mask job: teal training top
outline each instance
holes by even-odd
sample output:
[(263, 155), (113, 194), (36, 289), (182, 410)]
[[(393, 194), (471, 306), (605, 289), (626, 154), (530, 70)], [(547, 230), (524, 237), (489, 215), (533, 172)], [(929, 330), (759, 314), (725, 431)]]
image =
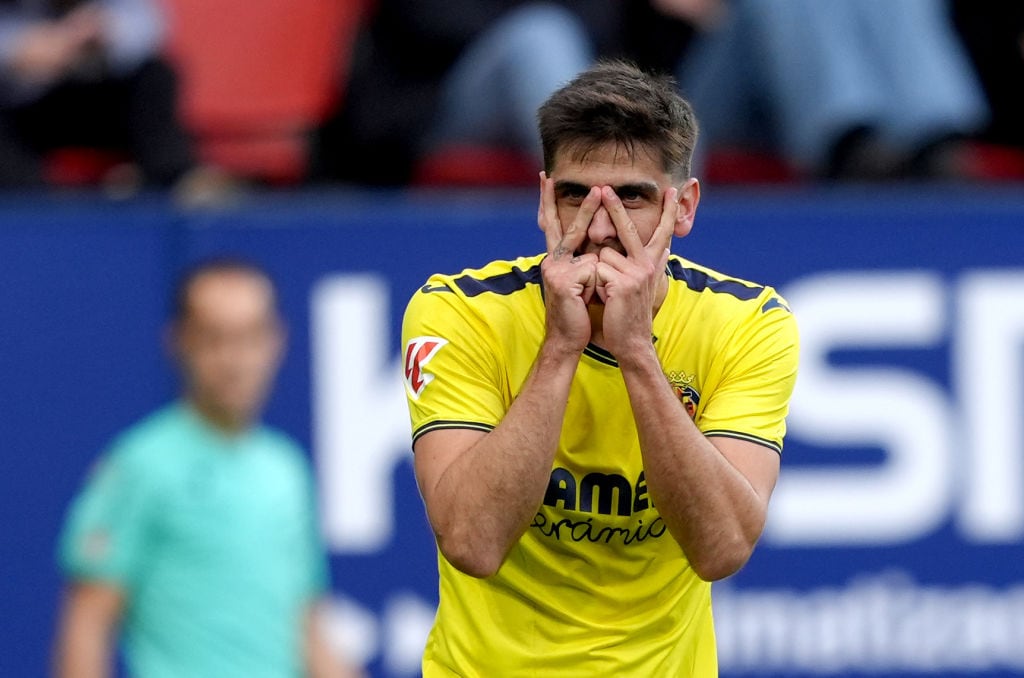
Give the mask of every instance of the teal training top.
[(304, 675), (302, 620), (309, 604), (326, 591), (326, 565), (317, 525), (311, 475), (303, 453), (289, 437), (263, 426), (235, 436), (227, 436), (206, 423), (188, 404), (179, 403), (162, 409), (129, 429), (116, 440), (71, 508), (60, 542), (60, 565), (69, 579), (114, 583), (127, 594), (122, 627), (126, 661), (132, 674), (141, 678), (228, 678), (234, 676), (277, 678)]

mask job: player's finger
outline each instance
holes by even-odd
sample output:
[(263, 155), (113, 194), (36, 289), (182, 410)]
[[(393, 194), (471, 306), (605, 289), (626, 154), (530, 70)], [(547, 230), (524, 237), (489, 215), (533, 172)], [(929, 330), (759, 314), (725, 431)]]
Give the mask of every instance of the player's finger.
[(560, 252), (567, 253), (574, 253), (583, 242), (590, 224), (597, 210), (601, 204), (601, 193), (599, 187), (592, 187), (587, 195), (581, 203), (570, 225), (564, 232), (562, 238), (557, 247)]
[(538, 224), (545, 234), (546, 248), (549, 254), (553, 253), (560, 242), (563, 235), (557, 212), (554, 193), (553, 181), (547, 176), (545, 171), (541, 171), (539, 175), (540, 179), (540, 197), (538, 209)]
[(664, 194), (662, 214), (659, 223), (645, 247), (653, 260), (660, 258), (662, 251), (670, 246), (679, 209), (678, 199), (678, 190), (671, 186)]
[(595, 267), (595, 290), (601, 300), (607, 302), (608, 295), (607, 290), (608, 287), (618, 281), (621, 275), (620, 271), (602, 259)]
[(629, 257), (635, 257), (643, 253), (643, 245), (634, 223), (628, 214), (621, 200), (610, 186), (604, 186), (602, 190), (602, 202), (609, 214), (615, 227), (619, 239)]
[(666, 269), (670, 255), (670, 249), (667, 247), (663, 249), (663, 250), (658, 260), (658, 270), (664, 271)]
[(596, 289), (596, 272), (593, 267), (592, 267), (587, 277), (583, 282), (583, 290), (580, 296), (582, 297), (583, 302), (588, 304), (594, 296)]
[(598, 263), (596, 254), (585, 254), (583, 255), (575, 256), (570, 260), (573, 264), (573, 271), (575, 275), (575, 282), (589, 285), (593, 285), (595, 267)]

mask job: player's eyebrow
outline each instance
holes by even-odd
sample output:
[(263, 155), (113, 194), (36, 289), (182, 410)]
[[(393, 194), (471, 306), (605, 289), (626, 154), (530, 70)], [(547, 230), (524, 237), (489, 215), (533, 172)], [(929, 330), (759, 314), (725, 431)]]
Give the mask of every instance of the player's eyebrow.
[(585, 195), (590, 192), (590, 187), (577, 182), (565, 180), (557, 180), (554, 185), (554, 191), (557, 196), (562, 196), (570, 194)]
[(612, 187), (617, 196), (621, 196), (626, 193), (633, 193), (641, 196), (646, 199), (651, 200), (655, 199), (659, 193), (659, 189), (658, 185), (652, 182), (640, 182), (624, 184)]
[[(612, 186), (614, 192), (618, 195), (625, 193), (634, 193), (642, 196), (647, 199), (651, 199), (656, 198), (659, 192), (659, 186), (653, 182), (636, 182)], [(578, 195), (585, 195), (590, 192), (591, 187), (577, 182), (566, 180), (559, 180), (555, 182), (554, 189), (557, 196), (561, 196), (573, 194)]]

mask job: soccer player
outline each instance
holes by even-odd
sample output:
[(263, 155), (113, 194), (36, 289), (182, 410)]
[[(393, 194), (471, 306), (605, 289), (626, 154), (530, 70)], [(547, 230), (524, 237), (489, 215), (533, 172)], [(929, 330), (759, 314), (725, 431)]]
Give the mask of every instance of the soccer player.
[(263, 271), (247, 262), (221, 259), (200, 263), (184, 276), (177, 291), (170, 337), (184, 380), (184, 397), (133, 426), (116, 440), (72, 507), (61, 539), (60, 560), (69, 582), (63, 604), (55, 654), (55, 674), (63, 678), (112, 676), (114, 640), (122, 634), (129, 673), (145, 678), (158, 676), (280, 678), (307, 675), (319, 678), (347, 675), (330, 654), (316, 622), (315, 605), (327, 592), (326, 564), (316, 524), (311, 475), (301, 449), (282, 433), (256, 423), (277, 368), (285, 340), (272, 281)]
[(429, 279), (409, 302), (404, 321), (405, 378), (412, 423), (416, 475), (439, 549), (440, 603), (423, 659), (423, 676), (716, 676), (717, 664), (709, 583), (733, 574), (746, 563), (764, 526), (768, 503), (778, 475), (787, 409), (797, 367), (797, 327), (786, 303), (772, 288), (727, 276), (669, 253), (672, 236), (686, 236), (693, 225), (701, 188), (688, 172), (698, 125), (670, 79), (652, 76), (622, 62), (596, 64), (551, 96), (538, 112), (546, 169), (540, 176), (539, 220), (547, 252)]

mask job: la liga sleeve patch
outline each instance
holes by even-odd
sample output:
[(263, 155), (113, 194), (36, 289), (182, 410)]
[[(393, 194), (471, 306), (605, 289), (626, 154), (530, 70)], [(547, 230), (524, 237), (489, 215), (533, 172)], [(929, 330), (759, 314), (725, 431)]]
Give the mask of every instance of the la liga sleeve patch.
[(448, 343), (446, 339), (430, 336), (412, 338), (406, 345), (404, 361), (404, 380), (410, 398), (417, 400), (429, 383), (434, 380), (434, 375), (425, 371), (426, 364)]

